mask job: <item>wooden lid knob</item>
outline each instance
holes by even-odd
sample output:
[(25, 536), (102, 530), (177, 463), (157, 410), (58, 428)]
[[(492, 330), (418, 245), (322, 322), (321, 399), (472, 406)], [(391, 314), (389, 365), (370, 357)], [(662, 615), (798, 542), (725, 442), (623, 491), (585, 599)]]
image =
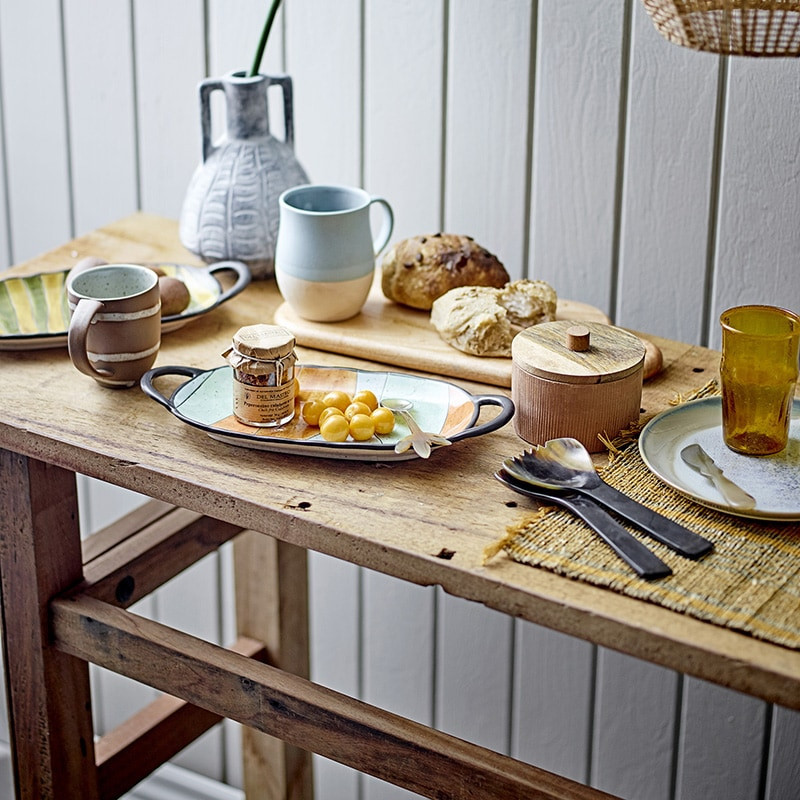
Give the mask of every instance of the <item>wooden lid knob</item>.
[(586, 326), (580, 325), (574, 325), (567, 329), (566, 334), (567, 342), (567, 346), (570, 351), (587, 351), (590, 347), (590, 331)]

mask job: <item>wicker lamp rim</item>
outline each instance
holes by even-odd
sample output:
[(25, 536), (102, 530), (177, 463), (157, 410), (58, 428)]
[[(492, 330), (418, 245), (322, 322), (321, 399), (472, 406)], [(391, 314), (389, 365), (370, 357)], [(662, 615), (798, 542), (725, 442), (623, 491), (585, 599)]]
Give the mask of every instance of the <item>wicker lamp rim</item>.
[(642, 0), (655, 27), (668, 41), (692, 49), (724, 55), (742, 55), (756, 57), (800, 57), (800, 0)]

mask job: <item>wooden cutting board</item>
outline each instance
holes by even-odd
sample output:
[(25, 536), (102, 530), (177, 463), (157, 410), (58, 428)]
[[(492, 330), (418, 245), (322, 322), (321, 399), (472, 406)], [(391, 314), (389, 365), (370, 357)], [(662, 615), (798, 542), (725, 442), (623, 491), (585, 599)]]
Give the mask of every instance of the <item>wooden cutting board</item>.
[[(275, 311), (275, 322), (286, 327), (294, 334), (299, 345), (380, 362), (392, 367), (402, 367), (424, 371), (439, 375), (483, 382), (507, 388), (511, 386), (511, 358), (473, 356), (457, 350), (442, 340), (430, 322), (430, 312), (412, 309), (390, 301), (383, 295), (379, 281), (375, 281), (370, 294), (361, 312), (351, 319), (333, 323), (313, 322), (300, 318), (286, 302)], [(557, 319), (595, 321), (610, 324), (609, 318), (596, 307), (576, 301), (558, 299)]]

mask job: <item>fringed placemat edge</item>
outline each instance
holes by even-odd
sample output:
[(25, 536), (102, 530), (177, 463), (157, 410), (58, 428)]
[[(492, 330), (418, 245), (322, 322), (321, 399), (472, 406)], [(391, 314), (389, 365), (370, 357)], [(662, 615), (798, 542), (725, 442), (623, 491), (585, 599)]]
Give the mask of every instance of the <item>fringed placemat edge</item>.
[[(652, 583), (639, 579), (583, 522), (559, 507), (542, 505), (519, 523), (508, 527), (504, 535), (484, 548), (482, 564), (486, 565), (503, 550), (512, 560), (594, 585), (792, 649), (800, 649), (800, 526), (767, 526), (699, 506), (663, 484), (640, 461), (637, 448), (631, 449), (653, 413), (611, 439), (602, 439), (609, 452), (609, 464), (599, 471), (611, 481), (614, 473), (623, 469), (645, 473), (666, 501), (654, 509), (684, 524), (699, 521), (700, 533), (716, 540), (715, 553), (698, 563), (683, 558), (631, 527), (631, 531), (673, 569), (673, 576)], [(771, 564), (766, 574), (749, 577), (751, 554), (761, 554), (765, 564), (768, 557), (777, 554), (787, 557), (778, 570)], [(714, 378), (693, 392), (675, 397), (671, 405), (720, 394), (717, 382)], [(542, 522), (550, 527), (550, 548), (538, 546), (530, 528)], [(553, 542), (569, 542), (569, 548), (553, 546)], [(579, 535), (587, 544), (574, 544)], [(554, 522), (543, 522), (553, 515)]]

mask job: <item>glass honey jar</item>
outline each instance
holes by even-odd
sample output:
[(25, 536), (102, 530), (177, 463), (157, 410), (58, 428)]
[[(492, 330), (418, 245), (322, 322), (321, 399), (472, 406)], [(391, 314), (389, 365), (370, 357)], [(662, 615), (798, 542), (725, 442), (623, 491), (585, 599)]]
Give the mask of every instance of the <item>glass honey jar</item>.
[(282, 425), (293, 419), (295, 412), (295, 337), (286, 329), (276, 325), (258, 324), (240, 328), (232, 338), (232, 346), (222, 354), (233, 369), (233, 412), (237, 419), (247, 425), (258, 427), (274, 427)]

